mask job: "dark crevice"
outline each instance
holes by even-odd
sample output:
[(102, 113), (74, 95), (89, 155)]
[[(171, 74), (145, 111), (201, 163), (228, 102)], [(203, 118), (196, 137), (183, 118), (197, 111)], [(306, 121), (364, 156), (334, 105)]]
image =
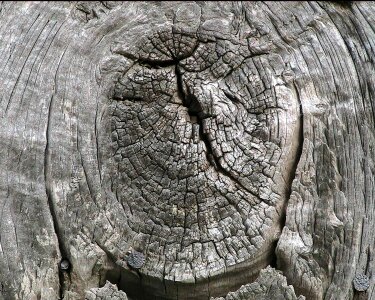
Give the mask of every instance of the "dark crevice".
[[(54, 231), (58, 242), (58, 246), (62, 260), (67, 260), (67, 252), (65, 248), (64, 243), (62, 239), (62, 234), (58, 224), (56, 211), (54, 205), (51, 189), (49, 185), (50, 181), (50, 176), (51, 172), (50, 168), (51, 164), (50, 159), (51, 156), (49, 144), (50, 138), (50, 131), (51, 115), (53, 103), (53, 96), (52, 96), (49, 108), (47, 124), (46, 133), (46, 143), (44, 161), (44, 176), (46, 193), (47, 197), (47, 201), (53, 224)], [(71, 265), (67, 270), (63, 270), (60, 266), (58, 266), (59, 272), (59, 299), (63, 299), (63, 294), (66, 287), (66, 277), (70, 278)]]
[[(289, 201), (293, 190), (292, 188), (294, 179), (295, 179), (298, 165), (300, 161), (302, 155), (303, 147), (304, 136), (303, 132), (304, 130), (303, 109), (301, 100), (298, 88), (295, 83), (293, 84), (296, 94), (298, 101), (299, 108), (299, 112), (298, 143), (294, 161), (289, 174), (290, 174), (288, 182), (288, 189), (286, 193), (286, 200), (282, 212), (280, 220), (280, 231), (282, 231), (285, 226), (286, 222), (286, 212)], [(277, 261), (277, 256), (274, 250), (275, 260), (275, 268), (278, 269), (281, 267)], [(275, 245), (275, 250), (279, 240), (278, 238)]]
[[(298, 88), (294, 83), (294, 87), (298, 101), (299, 109), (299, 126), (297, 151), (296, 152), (295, 157), (290, 174), (288, 186), (289, 188), (288, 190), (286, 199), (289, 200), (292, 192), (292, 185), (296, 175), (297, 168), (301, 158), (303, 149), (304, 133), (303, 134), (304, 129), (303, 110), (303, 109), (299, 92)], [(282, 224), (283, 228), (285, 225), (286, 213), (286, 209), (287, 203), (285, 204), (284, 217), (284, 223)]]
[[(182, 100), (183, 106), (185, 106), (188, 110), (189, 116), (192, 117), (197, 117), (200, 121), (203, 119), (208, 117), (209, 115), (204, 114), (203, 109), (200, 103), (196, 97), (191, 93), (188, 87), (186, 87), (186, 93), (184, 88), (182, 79), (182, 75), (180, 71), (180, 69), (177, 64), (175, 67), (176, 78), (177, 82), (177, 90), (179, 98)], [(200, 124), (200, 131), (202, 127), (201, 121)]]
[(178, 60), (174, 59), (168, 59), (164, 60), (160, 59), (151, 59), (141, 58), (130, 53), (119, 50), (113, 52), (117, 54), (124, 56), (124, 57), (132, 60), (140, 65), (145, 66), (156, 69), (164, 68), (172, 66), (175, 66), (178, 62)]
[[(128, 266), (126, 260), (126, 253), (122, 258), (118, 258), (103, 246), (100, 242), (96, 240), (95, 242), (98, 247), (107, 255), (107, 257), (113, 265), (113, 267), (105, 271), (105, 273), (100, 277), (104, 279), (100, 282), (100, 288), (104, 286), (107, 280), (113, 284), (116, 285), (118, 290), (125, 292), (129, 299), (144, 299), (144, 290), (142, 287), (142, 274), (138, 269), (134, 269)], [(128, 267), (125, 267), (126, 264)]]
[(144, 98), (135, 96), (127, 96), (125, 97), (120, 91), (119, 93), (116, 89), (112, 97), (112, 100), (118, 101), (122, 101), (127, 100), (131, 102), (135, 102), (135, 103), (144, 101)]
[[(154, 60), (142, 59), (132, 56), (126, 56), (133, 59), (140, 65), (150, 68), (157, 69), (171, 67), (175, 67), (175, 72), (177, 88), (177, 94), (183, 105), (187, 110), (191, 122), (196, 124), (199, 129), (199, 139), (205, 144), (207, 160), (215, 169), (219, 173), (230, 179), (234, 183), (241, 189), (246, 191), (258, 199), (268, 203), (266, 199), (261, 198), (242, 184), (238, 178), (237, 178), (223, 167), (220, 162), (220, 157), (214, 155), (212, 144), (209, 137), (209, 133), (203, 130), (203, 120), (213, 116), (206, 111), (202, 104), (194, 94), (184, 82), (181, 68), (179, 65), (179, 59), (175, 58), (166, 60)], [(288, 184), (288, 190), (285, 192), (286, 200), (282, 209), (280, 222), (281, 230), (285, 226), (286, 218), (286, 210), (288, 202), (292, 192), (292, 183), (295, 177), (298, 164), (302, 155), (303, 139), (303, 112), (297, 87), (295, 87), (299, 104), (299, 113), (300, 111), (299, 122), (297, 148), (294, 160), (287, 178)], [(278, 239), (272, 243), (269, 259), (269, 264), (276, 269), (279, 267), (276, 251)], [(125, 291), (128, 295), (133, 296), (133, 291), (124, 285), (121, 281), (125, 282), (125, 278), (121, 280), (119, 279), (115, 283), (119, 289)], [(234, 94), (224, 91), (225, 96), (234, 103), (242, 103)], [(138, 271), (138, 284), (142, 287), (142, 280)], [(115, 264), (115, 258), (107, 251), (105, 251), (110, 258)], [(122, 100), (122, 97), (115, 97), (115, 100)], [(163, 280), (164, 286), (166, 291), (165, 281)], [(134, 98), (135, 102), (140, 99)], [(127, 275), (124, 272), (124, 277)], [(125, 56), (122, 52), (121, 54)]]
[(276, 249), (278, 241), (279, 240), (277, 240), (273, 242), (271, 248), (272, 249), (270, 253), (271, 253), (270, 257), (270, 261), (269, 265), (274, 268), (277, 269), (277, 260)]
[(351, 8), (351, 7), (353, 3), (353, 1), (344, 1), (340, 0), (342, 1), (338, 0), (340, 1), (328, 1), (331, 2), (334, 4), (336, 4), (341, 6), (345, 8)]
[(99, 241), (95, 241), (96, 245), (104, 252), (113, 265), (113, 268), (107, 270), (103, 276), (100, 276), (100, 277), (104, 279), (100, 281), (100, 287), (102, 287), (105, 285), (106, 281), (108, 281), (117, 286), (118, 290), (122, 290), (122, 291), (126, 292), (124, 288), (121, 285), (121, 269), (119, 265), (117, 264), (117, 260), (115, 256), (98, 242)]
[(234, 103), (241, 103), (239, 99), (234, 95), (233, 95), (227, 91), (224, 91), (224, 95), (230, 100)]
[(165, 68), (168, 67), (175, 66), (178, 61), (172, 59), (170, 60), (159, 60), (141, 59), (137, 59), (138, 64), (142, 66), (146, 66), (155, 69)]
[(169, 56), (171, 58), (164, 59), (156, 58), (153, 59), (141, 57), (139, 55), (133, 54), (125, 50), (117, 49), (119, 50), (111, 50), (112, 53), (120, 55), (124, 57), (132, 60), (140, 65), (147, 66), (151, 68), (158, 69), (168, 67), (175, 66), (181, 61), (187, 58), (192, 56), (198, 48), (201, 43), (197, 41), (192, 49), (187, 53), (180, 54), (178, 53), (176, 54), (169, 50), (168, 52), (162, 51), (155, 45), (152, 45), (165, 55)]
[[(188, 87), (184, 88), (183, 84), (182, 75), (178, 65), (176, 65), (175, 69), (177, 85), (178, 95), (182, 102), (184, 106), (188, 109), (188, 113), (192, 122), (199, 124), (199, 137), (204, 143), (206, 147), (206, 154), (208, 162), (214, 167), (216, 171), (222, 174), (230, 179), (237, 185), (242, 189), (245, 190), (255, 197), (260, 198), (255, 193), (245, 186), (227, 170), (221, 166), (219, 159), (215, 156), (209, 138), (208, 134), (203, 130), (203, 120), (212, 116), (204, 111), (201, 104), (197, 98), (190, 91)], [(266, 199), (260, 199), (266, 202)]]

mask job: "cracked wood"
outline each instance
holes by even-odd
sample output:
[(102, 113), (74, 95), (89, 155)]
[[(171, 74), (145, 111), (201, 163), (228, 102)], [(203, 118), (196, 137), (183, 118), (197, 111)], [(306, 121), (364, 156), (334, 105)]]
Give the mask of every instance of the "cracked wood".
[[(373, 227), (374, 91), (375, 5), (370, 2), (349, 2), (345, 5), (331, 2), (102, 2), (0, 3), (0, 138), (0, 298), (15, 299), (205, 299), (216, 297), (227, 299), (256, 299), (274, 297), (286, 299), (372, 299), (374, 291), (373, 264), (374, 242)], [(353, 289), (354, 278), (367, 278), (366, 289)], [(59, 267), (62, 260), (70, 266), (65, 270)]]

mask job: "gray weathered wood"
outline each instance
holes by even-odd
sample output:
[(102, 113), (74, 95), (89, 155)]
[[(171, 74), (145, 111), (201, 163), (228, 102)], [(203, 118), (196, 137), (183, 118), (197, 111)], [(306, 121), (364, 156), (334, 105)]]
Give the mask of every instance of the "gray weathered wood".
[(375, 138), (374, 110), (375, 88), (375, 5), (371, 2), (103, 2), (1, 2), (0, 8), (0, 298), (9, 299), (209, 299), (375, 299), (373, 270), (375, 210), (374, 178)]
[(85, 300), (126, 300), (128, 299), (126, 295), (123, 291), (118, 291), (118, 290), (117, 286), (107, 281), (103, 288), (93, 288), (87, 292), (86, 291)]
[(275, 270), (270, 267), (261, 270), (259, 276), (255, 282), (244, 285), (239, 289), (233, 292), (229, 292), (225, 297), (216, 298), (212, 300), (259, 300), (278, 299), (299, 300), (303, 300), (306, 298), (303, 296), (296, 297), (293, 287), (287, 285), (287, 281), (285, 277), (281, 274)]

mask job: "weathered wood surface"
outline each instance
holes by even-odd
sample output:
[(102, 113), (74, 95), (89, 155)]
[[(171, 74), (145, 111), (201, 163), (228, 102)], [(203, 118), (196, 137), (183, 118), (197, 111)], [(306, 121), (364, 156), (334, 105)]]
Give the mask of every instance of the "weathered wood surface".
[[(375, 6), (372, 2), (299, 2), (2, 2), (0, 9), (0, 299), (211, 299), (374, 299), (374, 186)], [(358, 274), (368, 276), (368, 289), (360, 292), (354, 289), (353, 280)], [(367, 288), (366, 276), (356, 286)]]
[[(88, 300), (126, 300), (128, 299), (126, 295), (123, 291), (118, 291), (118, 290), (117, 286), (107, 281), (105, 285), (103, 287), (99, 288), (93, 288), (87, 292), (86, 291), (85, 299)], [(76, 299), (77, 297), (72, 296), (71, 299)], [(65, 295), (64, 299), (69, 299)]]

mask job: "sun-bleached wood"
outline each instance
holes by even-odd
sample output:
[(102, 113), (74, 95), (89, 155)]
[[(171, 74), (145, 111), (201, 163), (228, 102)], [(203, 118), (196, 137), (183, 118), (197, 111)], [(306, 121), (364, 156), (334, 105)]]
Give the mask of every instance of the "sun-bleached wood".
[(374, 190), (375, 126), (374, 122), (375, 76), (375, 5), (371, 2), (185, 2), (29, 2), (0, 3), (0, 299), (232, 299), (374, 299)]

